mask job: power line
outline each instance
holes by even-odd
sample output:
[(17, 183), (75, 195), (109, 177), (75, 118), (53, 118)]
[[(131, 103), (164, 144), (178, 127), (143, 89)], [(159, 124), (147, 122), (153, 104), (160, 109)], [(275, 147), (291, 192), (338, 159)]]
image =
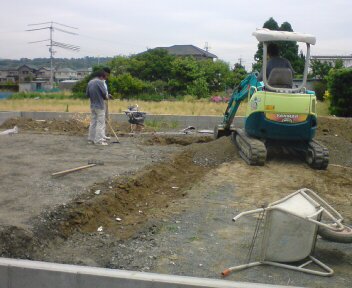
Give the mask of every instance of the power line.
[(53, 47), (57, 47), (63, 49), (69, 50), (77, 52), (80, 51), (80, 47), (75, 45), (58, 42), (53, 40), (53, 32), (55, 31), (59, 31), (67, 34), (74, 35), (78, 35), (77, 33), (69, 31), (59, 28), (54, 25), (57, 25), (62, 26), (71, 29), (75, 29), (77, 30), (79, 28), (74, 27), (64, 24), (52, 21), (50, 22), (36, 23), (32, 24), (28, 24), (28, 26), (41, 26), (45, 25), (50, 24), (49, 26), (31, 29), (25, 30), (29, 32), (30, 32), (49, 29), (50, 34), (50, 38), (48, 39), (36, 41), (29, 42), (29, 44), (33, 44), (36, 43), (49, 41), (49, 45), (45, 45), (49, 47), (50, 57), (50, 84), (52, 88), (53, 86), (53, 55), (57, 52), (55, 51), (54, 51)]

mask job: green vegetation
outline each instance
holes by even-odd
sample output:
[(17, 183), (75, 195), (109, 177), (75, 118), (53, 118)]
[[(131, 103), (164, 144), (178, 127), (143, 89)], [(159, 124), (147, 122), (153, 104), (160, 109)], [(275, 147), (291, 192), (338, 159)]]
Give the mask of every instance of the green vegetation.
[[(133, 97), (135, 99), (159, 101), (167, 99), (178, 99), (186, 95), (191, 95), (198, 99), (209, 97), (212, 94), (231, 88), (245, 78), (246, 72), (243, 66), (238, 65), (232, 70), (226, 62), (219, 60), (215, 61), (209, 60), (204, 60), (198, 61), (192, 57), (177, 57), (169, 54), (166, 50), (160, 49), (152, 49), (140, 54), (129, 56), (117, 56), (107, 64), (111, 69), (111, 73), (109, 81), (109, 90), (116, 98), (123, 99), (129, 99)], [(73, 91), (76, 93), (83, 93), (88, 82), (92, 76), (91, 74), (75, 86)], [(94, 71), (102, 68), (95, 66)]]
[(146, 126), (154, 129), (157, 131), (164, 129), (174, 129), (178, 128), (179, 124), (179, 122), (175, 121), (168, 122), (164, 121), (152, 120), (145, 120), (145, 124)]
[(330, 111), (333, 115), (345, 117), (352, 117), (352, 68), (343, 68), (341, 69), (331, 69), (327, 78), (328, 88), (329, 93), (331, 98)]
[(311, 72), (309, 76), (310, 78), (314, 77), (321, 80), (320, 81), (320, 82), (315, 83), (313, 88), (316, 94), (318, 100), (323, 101), (324, 101), (324, 96), (327, 89), (328, 76), (329, 72), (333, 69), (339, 69), (343, 68), (343, 64), (342, 60), (338, 60), (334, 63), (326, 62), (321, 62), (318, 60), (312, 60), (311, 63)]

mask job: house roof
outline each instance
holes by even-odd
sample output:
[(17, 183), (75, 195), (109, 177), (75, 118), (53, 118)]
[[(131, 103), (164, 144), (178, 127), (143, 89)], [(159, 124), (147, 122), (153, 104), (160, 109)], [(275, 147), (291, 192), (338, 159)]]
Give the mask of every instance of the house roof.
[(32, 65), (24, 64), (22, 65), (21, 65), (16, 69), (18, 70), (23, 67), (27, 67), (32, 70), (38, 70), (38, 67)]
[(193, 45), (172, 45), (174, 46), (166, 47), (157, 47), (154, 49), (164, 49), (168, 51), (171, 54), (178, 56), (199, 56), (211, 58), (218, 58), (216, 55), (197, 47)]
[(61, 69), (57, 69), (56, 72), (76, 72), (76, 71), (70, 68), (59, 68)]
[[(50, 71), (51, 70), (50, 67), (45, 67), (43, 66), (38, 69), (39, 70), (45, 70)], [(55, 70), (54, 68), (53, 71)]]

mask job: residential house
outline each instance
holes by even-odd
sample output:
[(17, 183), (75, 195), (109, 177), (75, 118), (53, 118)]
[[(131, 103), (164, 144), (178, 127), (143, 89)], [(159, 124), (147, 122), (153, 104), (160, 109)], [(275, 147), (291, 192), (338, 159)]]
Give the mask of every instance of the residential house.
[(33, 66), (25, 64), (25, 65), (20, 66), (17, 70), (18, 72), (18, 80), (20, 83), (25, 82), (29, 82), (35, 79), (36, 77), (37, 68)]
[[(36, 74), (36, 78), (38, 79), (45, 80), (50, 80), (51, 76), (51, 73), (50, 68), (46, 67), (42, 67), (38, 69)], [(54, 76), (54, 69), (53, 71), (53, 78)]]
[(0, 83), (7, 83), (11, 82), (12, 83), (16, 83), (18, 78), (18, 73), (17, 69), (11, 68), (1, 68), (0, 71)]
[(78, 69), (77, 72), (77, 80), (81, 80), (85, 78), (86, 76), (90, 75), (91, 71), (92, 73), (92, 68), (88, 68), (86, 69)]
[[(169, 54), (181, 57), (193, 57), (197, 60), (211, 59), (212, 60), (218, 58), (216, 55), (209, 52), (193, 45), (172, 45), (174, 46), (166, 47), (157, 47), (153, 49), (163, 49), (169, 52)], [(140, 54), (145, 53), (144, 51)]]
[(7, 71), (7, 81), (10, 82), (17, 83), (18, 81), (19, 76), (18, 71), (18, 69), (14, 68), (9, 68)]
[(76, 80), (77, 78), (77, 71), (74, 70), (70, 68), (60, 68), (55, 71), (55, 77), (54, 77), (56, 82), (60, 82), (66, 80)]
[(0, 69), (0, 83), (6, 83), (7, 81), (8, 72), (7, 69)]

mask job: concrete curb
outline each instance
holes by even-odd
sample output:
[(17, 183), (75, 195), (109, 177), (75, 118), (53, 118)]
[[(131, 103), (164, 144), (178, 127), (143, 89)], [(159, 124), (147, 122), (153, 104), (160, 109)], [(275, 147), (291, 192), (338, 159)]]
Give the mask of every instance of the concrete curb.
[(161, 274), (119, 270), (60, 264), (23, 260), (0, 258), (0, 288), (44, 288), (48, 287), (53, 288), (105, 288), (118, 287), (125, 288), (129, 287), (148, 288), (241, 288), (290, 287), (257, 283), (237, 282), (222, 280)]
[[(150, 121), (163, 122), (167, 123), (172, 124), (174, 123), (177, 128), (184, 128), (189, 126), (193, 126), (197, 129), (214, 129), (214, 127), (222, 121), (222, 116), (195, 116), (173, 115), (157, 115), (147, 114), (146, 121)], [(61, 112), (16, 112), (7, 111), (3, 112), (0, 112), (0, 125), (8, 119), (22, 117), (22, 118), (38, 120), (66, 120), (74, 118), (86, 117), (90, 117), (90, 113), (83, 113)], [(115, 121), (123, 122), (127, 122), (127, 118), (125, 114), (115, 113), (114, 114), (110, 114), (110, 118)], [(240, 127), (243, 121), (243, 117), (236, 117), (237, 121)]]

